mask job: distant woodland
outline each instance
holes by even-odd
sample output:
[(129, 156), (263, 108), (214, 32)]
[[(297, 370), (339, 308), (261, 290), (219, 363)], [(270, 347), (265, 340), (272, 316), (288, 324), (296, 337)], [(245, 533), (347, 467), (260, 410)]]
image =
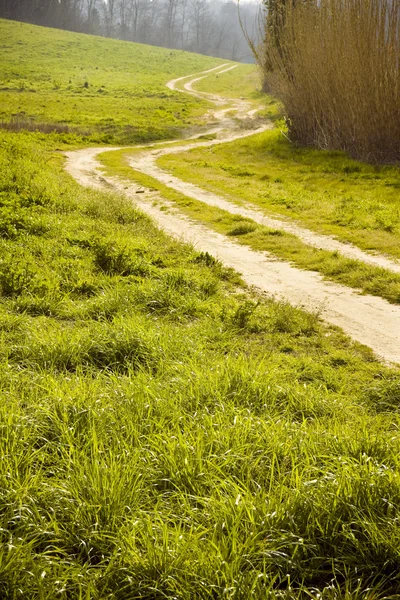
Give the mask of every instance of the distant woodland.
[[(94, 34), (148, 44), (186, 50), (233, 60), (249, 62), (253, 59), (239, 22), (237, 2), (230, 0), (0, 0), (0, 17), (80, 32)], [(241, 19), (250, 37), (255, 35), (259, 4), (242, 0), (240, 4)]]

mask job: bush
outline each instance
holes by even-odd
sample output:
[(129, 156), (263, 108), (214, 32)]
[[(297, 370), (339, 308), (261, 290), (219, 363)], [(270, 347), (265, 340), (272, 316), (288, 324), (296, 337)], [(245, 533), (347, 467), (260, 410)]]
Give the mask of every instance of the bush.
[(320, 148), (342, 149), (357, 157), (368, 160), (393, 162), (400, 159), (400, 64), (398, 58), (400, 51), (400, 0), (309, 0), (299, 3), (276, 0), (276, 9), (267, 18), (265, 51), (261, 57), (268, 87), (283, 101), (286, 111), (290, 138), (303, 144), (315, 145)]

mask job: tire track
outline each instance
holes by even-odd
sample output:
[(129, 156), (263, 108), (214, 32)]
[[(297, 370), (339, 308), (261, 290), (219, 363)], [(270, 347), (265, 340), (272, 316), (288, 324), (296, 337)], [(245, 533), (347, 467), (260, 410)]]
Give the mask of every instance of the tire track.
[[(178, 213), (175, 207), (169, 202), (170, 211), (166, 212), (154, 206), (154, 200), (161, 199), (166, 204), (159, 194), (148, 191), (139, 199), (137, 195), (137, 186), (103, 174), (97, 157), (100, 153), (118, 148), (93, 148), (66, 153), (67, 159), (66, 170), (83, 185), (100, 189), (114, 189), (130, 197), (140, 209), (154, 219), (161, 228), (171, 235), (195, 246), (199, 251), (210, 252), (229, 266), (240, 272), (247, 283), (279, 299), (319, 314), (326, 321), (341, 328), (355, 340), (372, 348), (374, 352), (386, 362), (400, 363), (400, 307), (392, 305), (380, 298), (367, 295), (361, 295), (348, 287), (324, 281), (320, 275), (295, 268), (288, 263), (278, 260), (266, 252), (258, 252), (229, 240), (225, 237)], [(315, 234), (294, 224), (267, 217), (253, 207), (243, 209), (220, 197), (181, 181), (155, 166), (156, 159), (163, 153), (186, 151), (191, 147), (205, 147), (254, 134), (267, 128), (269, 124), (250, 131), (242, 131), (233, 119), (226, 117), (226, 113), (235, 109), (237, 118), (248, 118), (254, 107), (245, 100), (231, 101), (228, 108), (211, 112), (211, 117), (220, 121), (217, 130), (220, 139), (160, 149), (149, 148), (131, 161), (132, 167), (154, 177), (163, 183), (203, 202), (215, 205), (275, 228), (280, 228), (305, 237), (308, 244), (322, 247), (334, 243), (329, 249), (340, 251), (344, 254), (378, 266), (391, 265), (391, 270), (400, 272), (400, 265), (383, 257), (371, 256), (353, 246), (341, 243), (329, 237)], [(176, 89), (177, 84), (184, 82), (189, 91), (196, 79), (226, 67), (226, 65), (170, 82), (169, 89)], [(220, 99), (216, 103), (220, 107), (225, 105)]]

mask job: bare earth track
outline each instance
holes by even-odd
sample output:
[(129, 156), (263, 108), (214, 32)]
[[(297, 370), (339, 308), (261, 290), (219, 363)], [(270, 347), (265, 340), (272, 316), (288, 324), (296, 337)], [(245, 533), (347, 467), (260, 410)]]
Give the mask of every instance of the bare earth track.
[[(400, 307), (392, 305), (380, 298), (359, 293), (345, 286), (325, 282), (318, 274), (298, 269), (285, 262), (278, 260), (266, 252), (258, 252), (236, 243), (177, 212), (173, 205), (165, 202), (170, 208), (168, 212), (155, 206), (154, 201), (160, 198), (159, 194), (148, 190), (138, 198), (136, 185), (103, 174), (97, 158), (97, 154), (117, 149), (109, 148), (85, 149), (67, 153), (66, 170), (81, 184), (88, 187), (114, 189), (132, 198), (140, 209), (154, 219), (160, 227), (173, 236), (193, 244), (200, 251), (208, 251), (217, 257), (226, 265), (238, 270), (246, 282), (277, 298), (318, 313), (326, 321), (340, 327), (354, 339), (368, 346), (385, 362), (400, 363)], [(159, 149), (152, 147), (144, 148), (143, 152), (130, 159), (130, 165), (135, 169), (192, 198), (253, 220), (264, 225), (293, 233), (309, 245), (339, 252), (345, 256), (400, 273), (400, 264), (385, 257), (370, 255), (351, 245), (342, 243), (331, 237), (314, 233), (292, 222), (268, 217), (254, 206), (241, 207), (221, 197), (178, 179), (156, 165), (156, 160), (161, 154), (181, 152), (196, 147), (205, 147), (245, 137), (270, 128), (271, 124), (265, 123), (258, 127), (255, 118), (258, 109), (245, 100), (226, 100), (213, 94), (201, 94), (193, 90), (193, 84), (211, 73), (220, 73), (235, 68), (226, 64), (198, 75), (192, 75), (168, 82), (168, 87), (203, 97), (217, 105), (217, 110), (210, 111), (208, 117), (213, 123), (207, 133), (216, 133), (217, 139)], [(247, 122), (254, 118), (254, 125), (246, 130), (238, 126), (238, 118)], [(231, 116), (234, 112), (235, 121)]]

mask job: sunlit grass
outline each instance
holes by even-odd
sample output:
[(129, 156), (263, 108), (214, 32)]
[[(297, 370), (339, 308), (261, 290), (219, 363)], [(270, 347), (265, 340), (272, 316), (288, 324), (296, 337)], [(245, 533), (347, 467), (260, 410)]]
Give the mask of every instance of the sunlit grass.
[(333, 234), (342, 240), (351, 242), (366, 250), (377, 251), (400, 258), (400, 207), (399, 202), (400, 176), (398, 167), (368, 165), (350, 159), (344, 153), (321, 151), (297, 147), (289, 142), (279, 130), (279, 126), (274, 130), (228, 144), (224, 144), (161, 157), (158, 164), (185, 180), (200, 184), (205, 188), (224, 195), (238, 204), (250, 202), (264, 209), (266, 213), (291, 217), (317, 231)]
[(190, 96), (168, 90), (165, 85), (170, 79), (217, 66), (221, 60), (181, 51), (164, 49), (18, 23), (0, 20), (0, 37), (2, 41), (0, 64), (0, 120), (17, 123), (38, 126), (39, 130), (51, 125), (66, 126), (69, 130), (61, 138), (75, 144), (83, 142), (127, 144), (176, 137), (183, 128), (197, 123), (207, 107), (206, 103)]
[[(99, 158), (106, 174), (117, 175), (125, 181), (132, 180), (153, 189), (157, 189), (183, 213), (225, 235), (236, 238), (237, 242), (257, 250), (266, 251), (303, 269), (315, 271), (323, 275), (325, 279), (337, 282), (367, 293), (382, 297), (395, 304), (400, 303), (400, 276), (385, 269), (368, 265), (360, 261), (348, 258), (335, 251), (330, 251), (312, 247), (303, 242), (296, 236), (278, 229), (272, 229), (258, 224), (251, 220), (190, 198), (174, 190), (152, 178), (137, 171), (128, 166), (127, 159), (133, 154), (129, 149), (100, 153)], [(232, 167), (230, 172), (234, 174), (238, 167)], [(206, 182), (199, 182), (202, 188), (207, 186)]]
[(227, 98), (238, 98), (242, 97), (258, 99), (263, 97), (260, 92), (261, 80), (260, 74), (258, 68), (254, 65), (248, 65), (240, 64), (235, 69), (219, 74), (210, 74), (205, 78), (195, 83), (194, 88), (196, 91), (219, 94)]
[[(339, 329), (323, 325), (315, 314), (259, 296), (243, 286), (239, 276), (210, 255), (170, 239), (127, 200), (116, 195), (84, 190), (63, 172), (62, 136), (0, 133), (0, 598), (36, 600), (235, 599), (381, 600), (397, 597), (399, 589), (399, 521), (400, 502), (399, 371), (380, 364), (369, 349), (351, 342)], [(261, 232), (250, 223), (225, 220), (210, 211), (207, 217), (241, 240)], [(41, 50), (52, 65), (53, 59), (45, 42), (47, 33), (65, 40), (70, 34), (42, 30)], [(66, 94), (59, 115), (70, 109)], [(66, 141), (78, 144), (82, 139), (70, 136)]]
[(369, 598), (367, 588), (387, 599), (398, 589), (398, 535), (396, 525), (400, 507), (398, 411), (399, 374), (377, 363), (368, 349), (351, 342), (337, 329), (320, 324), (317, 316), (254, 294), (242, 287), (238, 276), (210, 256), (168, 238), (124, 198), (83, 190), (60, 170), (60, 160), (32, 133), (1, 137), (0, 388), (1, 403), (0, 526), (2, 540), (0, 590), (4, 597), (33, 599), (78, 598), (234, 598)]

